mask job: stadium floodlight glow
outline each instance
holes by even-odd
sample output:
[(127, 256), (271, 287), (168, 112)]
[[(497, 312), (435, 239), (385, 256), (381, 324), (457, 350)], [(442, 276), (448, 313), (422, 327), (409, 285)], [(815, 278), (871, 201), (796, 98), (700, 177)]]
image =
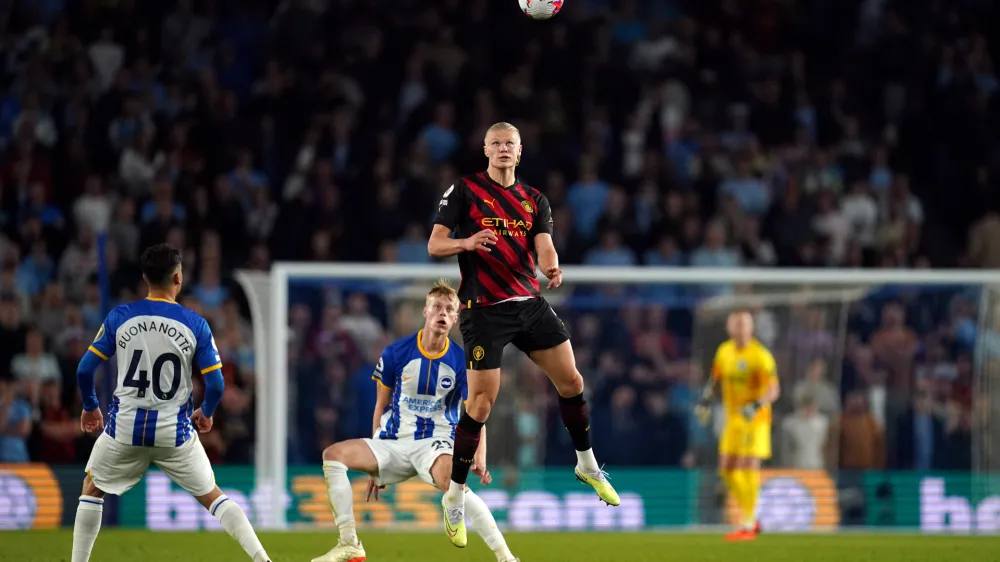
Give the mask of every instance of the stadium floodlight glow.
[[(351, 280), (420, 282), (424, 286), (440, 278), (458, 280), (460, 276), (457, 264), (419, 265), (357, 263), (321, 263), (275, 262), (270, 272), (240, 271), (235, 275), (248, 297), (253, 324), (256, 365), (256, 483), (259, 490), (268, 490), (268, 501), (259, 507), (269, 513), (258, 513), (256, 524), (263, 528), (286, 529), (287, 446), (289, 405), (288, 340), (289, 282), (327, 280), (333, 282)], [(987, 331), (1000, 331), (1000, 326), (993, 326), (993, 320), (1000, 321), (1000, 271), (959, 269), (953, 270), (897, 269), (709, 268), (567, 266), (563, 268), (566, 286), (551, 294), (554, 301), (579, 284), (651, 286), (660, 285), (748, 285), (776, 287), (763, 299), (751, 302), (761, 305), (843, 299), (852, 300), (865, 293), (864, 288), (883, 286), (984, 286), (988, 289), (980, 300), (978, 341), (982, 341)], [(985, 345), (976, 345), (977, 365), (982, 363), (979, 357)], [(727, 301), (717, 301), (718, 306), (728, 306)]]

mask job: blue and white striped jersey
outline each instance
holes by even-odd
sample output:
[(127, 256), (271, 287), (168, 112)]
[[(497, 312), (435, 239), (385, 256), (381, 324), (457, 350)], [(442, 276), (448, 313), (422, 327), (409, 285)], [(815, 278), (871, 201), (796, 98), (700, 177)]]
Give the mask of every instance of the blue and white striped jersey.
[(193, 433), (190, 417), (193, 412), (192, 364), (203, 374), (222, 368), (221, 361), (210, 329), (205, 319), (193, 311), (171, 301), (149, 298), (118, 306), (109, 313), (89, 350), (105, 361), (117, 354), (118, 379), (113, 401), (109, 408), (105, 432), (119, 442), (139, 446), (177, 447), (189, 440)]
[(417, 440), (444, 437), (453, 438), (460, 414), (460, 403), (467, 398), (468, 392), (464, 350), (447, 339), (444, 350), (435, 355), (428, 354), (422, 347), (420, 341), (421, 332), (398, 340), (385, 348), (372, 378), (392, 391), (392, 398), (381, 418), (381, 428), (375, 437), (383, 440), (413, 439)]

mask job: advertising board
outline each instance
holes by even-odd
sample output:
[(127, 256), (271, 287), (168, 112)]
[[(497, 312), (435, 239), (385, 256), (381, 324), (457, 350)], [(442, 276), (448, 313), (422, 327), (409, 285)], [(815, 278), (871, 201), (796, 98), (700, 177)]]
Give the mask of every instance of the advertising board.
[[(536, 471), (520, 474), (517, 481), (502, 485), (506, 475), (494, 472), (494, 485), (474, 488), (490, 507), (499, 523), (513, 529), (554, 530), (638, 530), (651, 527), (685, 525), (697, 520), (697, 472), (654, 470), (616, 471), (615, 482), (622, 498), (622, 507), (611, 510), (575, 481), (571, 469)], [(155, 470), (149, 472), (141, 483), (121, 500), (120, 525), (167, 530), (220, 529), (217, 521), (163, 474)], [(378, 502), (355, 501), (354, 508), (359, 524), (380, 528), (437, 530), (440, 525), (440, 494), (433, 488), (416, 479), (389, 487)], [(308, 467), (290, 467), (286, 505), (288, 522), (299, 527), (332, 527), (334, 523), (328, 504), (325, 482), (319, 470)], [(215, 477), (223, 490), (243, 507), (252, 521), (260, 524), (270, 493), (255, 487), (252, 468), (218, 466)], [(352, 480), (357, 499), (364, 495), (367, 477), (357, 474)]]

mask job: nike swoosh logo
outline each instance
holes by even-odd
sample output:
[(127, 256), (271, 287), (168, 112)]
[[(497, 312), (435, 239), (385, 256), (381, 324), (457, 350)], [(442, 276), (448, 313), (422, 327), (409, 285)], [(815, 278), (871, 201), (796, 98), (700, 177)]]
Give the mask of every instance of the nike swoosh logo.
[(405, 382), (413, 378), (412, 376), (403, 376), (401, 380)]
[(457, 530), (450, 522), (446, 516), (445, 521), (445, 525), (446, 531), (449, 536), (450, 537), (454, 537), (457, 532)]

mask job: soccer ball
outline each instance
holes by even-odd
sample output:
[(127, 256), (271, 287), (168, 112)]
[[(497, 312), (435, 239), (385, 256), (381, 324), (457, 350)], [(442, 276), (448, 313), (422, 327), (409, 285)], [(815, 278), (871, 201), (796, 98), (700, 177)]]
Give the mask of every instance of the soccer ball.
[(548, 19), (556, 15), (561, 9), (563, 5), (563, 0), (519, 0), (519, 4), (522, 11), (529, 17), (533, 19), (542, 20)]

